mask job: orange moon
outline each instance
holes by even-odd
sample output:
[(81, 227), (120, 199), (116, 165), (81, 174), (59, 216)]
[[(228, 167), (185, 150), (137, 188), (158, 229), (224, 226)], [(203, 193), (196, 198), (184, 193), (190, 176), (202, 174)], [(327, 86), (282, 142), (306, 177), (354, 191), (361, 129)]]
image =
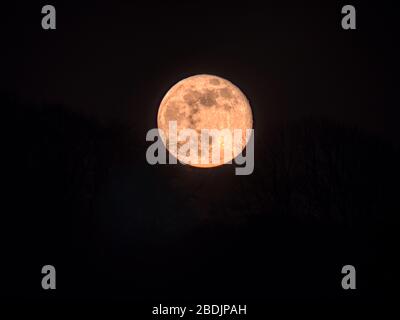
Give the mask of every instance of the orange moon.
[[(183, 79), (170, 88), (163, 98), (159, 107), (157, 119), (158, 129), (165, 133), (161, 136), (164, 144), (171, 154), (181, 162), (192, 166), (206, 168), (218, 166), (228, 162), (235, 158), (244, 148), (248, 140), (246, 138), (246, 129), (252, 129), (253, 123), (252, 111), (249, 102), (246, 97), (239, 88), (229, 81), (223, 78), (214, 75), (200, 74)], [(201, 137), (202, 129), (215, 129), (219, 130), (228, 129), (232, 131), (238, 129), (242, 130), (243, 134), (239, 147), (233, 148), (229, 151), (230, 155), (229, 158), (221, 156), (218, 162), (203, 164), (194, 161), (191, 154), (185, 157), (177, 151), (182, 143), (178, 141), (177, 148), (170, 148), (169, 125), (170, 121), (176, 121), (178, 134), (183, 129), (194, 129)], [(208, 152), (205, 156), (211, 158), (212, 149), (217, 143), (222, 151), (224, 147), (224, 141), (220, 139), (214, 139), (209, 145)], [(204, 150), (199, 150), (199, 156)]]

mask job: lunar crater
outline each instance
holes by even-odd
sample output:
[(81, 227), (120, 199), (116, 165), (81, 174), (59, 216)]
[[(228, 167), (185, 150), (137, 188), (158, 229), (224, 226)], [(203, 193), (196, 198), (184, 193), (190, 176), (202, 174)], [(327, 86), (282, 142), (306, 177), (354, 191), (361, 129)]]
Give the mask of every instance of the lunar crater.
[(216, 78), (211, 79), (209, 82), (211, 83), (209, 84), (215, 85), (216, 85), (216, 86), (220, 84), (220, 81)]
[(207, 90), (201, 95), (200, 99), (200, 103), (205, 106), (209, 107), (217, 104), (217, 100), (218, 94), (215, 90)]
[(219, 90), (221, 96), (228, 99), (231, 99), (233, 96), (230, 89), (226, 87)]

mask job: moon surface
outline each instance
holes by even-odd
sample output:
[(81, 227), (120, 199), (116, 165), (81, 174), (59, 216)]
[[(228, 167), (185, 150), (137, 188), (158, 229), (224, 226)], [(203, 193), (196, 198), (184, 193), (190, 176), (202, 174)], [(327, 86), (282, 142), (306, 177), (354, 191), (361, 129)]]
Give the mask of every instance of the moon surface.
[[(240, 89), (228, 80), (214, 75), (200, 74), (183, 79), (170, 88), (164, 97), (159, 107), (157, 119), (158, 129), (162, 131), (161, 137), (164, 144), (171, 154), (181, 162), (192, 166), (205, 168), (218, 166), (231, 161), (244, 149), (248, 140), (246, 136), (246, 129), (252, 129), (253, 123), (252, 113), (250, 105), (247, 99)], [(194, 158), (193, 154), (181, 154), (178, 149), (183, 145), (183, 141), (177, 141), (177, 147), (171, 148), (170, 144), (171, 138), (169, 130), (169, 125), (170, 121), (176, 121), (178, 134), (183, 129), (192, 129), (196, 131), (199, 137), (198, 142), (200, 147), (200, 138), (203, 133), (203, 129), (216, 129), (220, 130), (227, 129), (231, 131), (239, 129), (243, 132), (239, 146), (232, 147), (228, 150), (229, 156), (227, 157), (223, 155), (224, 139), (211, 139), (207, 150), (199, 147), (198, 152), (198, 157), (205, 156), (211, 160), (212, 150), (218, 143), (221, 151), (221, 155), (217, 162), (205, 164), (200, 163)]]

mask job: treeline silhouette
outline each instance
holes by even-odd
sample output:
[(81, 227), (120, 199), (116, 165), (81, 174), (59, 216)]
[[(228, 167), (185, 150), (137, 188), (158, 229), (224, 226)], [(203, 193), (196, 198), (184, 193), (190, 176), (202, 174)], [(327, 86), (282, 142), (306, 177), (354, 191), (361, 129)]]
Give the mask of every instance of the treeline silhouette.
[(208, 170), (179, 166), (149, 166), (145, 159), (146, 148), (145, 131), (122, 126), (103, 126), (62, 106), (23, 103), (9, 95), (1, 94), (0, 101), (4, 111), (3, 124), (6, 129), (5, 170), (7, 195), (2, 215), (4, 255), (10, 263), (5, 271), (18, 276), (7, 278), (5, 285), (14, 296), (47, 298), (39, 287), (41, 266), (48, 263), (56, 264), (61, 288), (56, 293), (59, 298), (102, 298), (133, 297), (139, 299), (176, 298), (205, 298), (282, 299), (287, 298), (342, 299), (340, 270), (343, 265), (354, 263), (360, 270), (360, 284), (355, 299), (384, 299), (391, 295), (393, 277), (396, 269), (395, 255), (398, 236), (400, 206), (397, 197), (399, 177), (399, 148), (369, 133), (326, 120), (308, 119), (279, 126), (265, 134), (255, 135), (255, 170), (252, 176), (235, 176), (231, 165)]

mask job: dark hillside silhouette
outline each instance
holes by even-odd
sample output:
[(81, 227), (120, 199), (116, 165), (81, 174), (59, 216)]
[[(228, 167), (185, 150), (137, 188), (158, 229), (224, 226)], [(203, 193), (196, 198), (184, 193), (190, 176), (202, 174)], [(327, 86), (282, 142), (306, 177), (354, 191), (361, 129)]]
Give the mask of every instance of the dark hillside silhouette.
[(234, 176), (232, 167), (227, 166), (208, 171), (179, 166), (149, 166), (145, 160), (146, 143), (144, 136), (132, 135), (132, 128), (118, 127), (103, 127), (58, 105), (28, 105), (3, 94), (0, 98), (2, 110), (7, 110), (3, 122), (6, 129), (5, 172), (7, 187), (6, 205), (2, 212), (2, 242), (13, 244), (5, 250), (8, 276), (4, 283), (12, 295), (26, 297), (46, 297), (39, 285), (41, 265), (53, 262), (58, 268), (58, 289), (55, 298), (98, 298), (135, 297), (139, 299), (154, 298), (195, 298), (214, 297), (254, 299), (308, 298), (320, 299), (327, 298), (344, 299), (340, 286), (340, 269), (345, 264), (356, 264), (360, 272), (360, 287), (353, 299), (386, 299), (395, 289), (393, 279), (396, 263), (400, 206), (398, 201), (399, 165), (399, 152), (387, 142), (359, 130), (324, 120), (311, 119), (288, 124), (275, 130), (267, 137), (256, 137), (254, 174), (247, 177)]

